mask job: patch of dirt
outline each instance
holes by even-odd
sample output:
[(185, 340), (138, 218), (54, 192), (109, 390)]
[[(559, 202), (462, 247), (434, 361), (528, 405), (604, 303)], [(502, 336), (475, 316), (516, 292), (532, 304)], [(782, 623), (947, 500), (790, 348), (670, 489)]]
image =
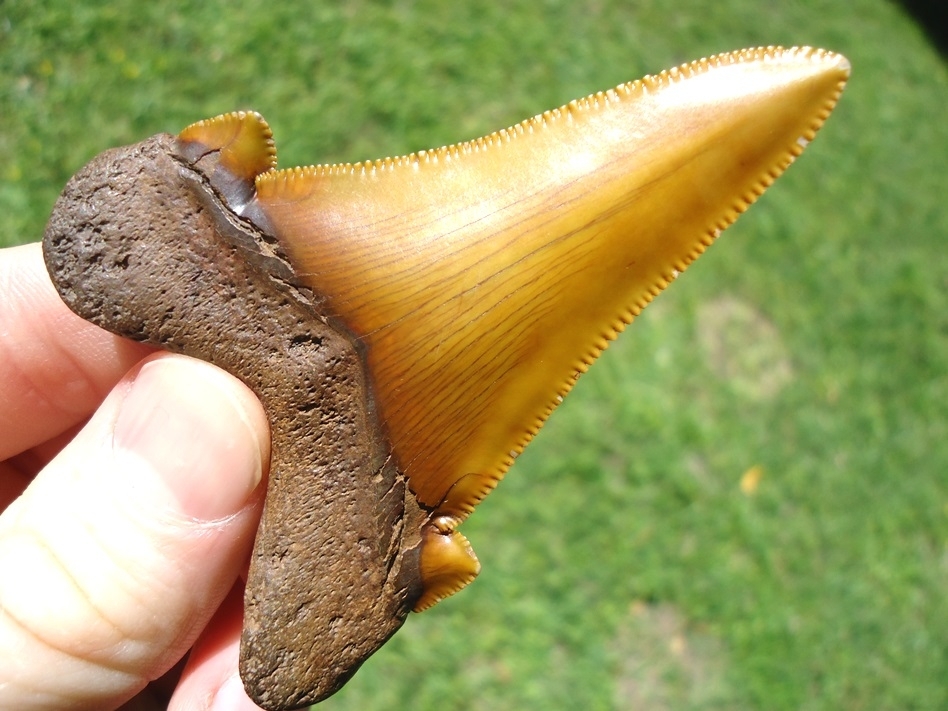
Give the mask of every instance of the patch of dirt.
[(754, 399), (763, 400), (773, 398), (792, 380), (793, 372), (788, 352), (777, 328), (752, 306), (733, 297), (725, 296), (702, 305), (697, 313), (697, 334), (699, 343), (711, 370), (742, 394)]
[(708, 634), (689, 628), (683, 615), (672, 605), (637, 602), (632, 606), (627, 620), (620, 627), (615, 642), (622, 657), (615, 689), (615, 708), (624, 711), (680, 711), (684, 709), (726, 709), (726, 656), (719, 640)]

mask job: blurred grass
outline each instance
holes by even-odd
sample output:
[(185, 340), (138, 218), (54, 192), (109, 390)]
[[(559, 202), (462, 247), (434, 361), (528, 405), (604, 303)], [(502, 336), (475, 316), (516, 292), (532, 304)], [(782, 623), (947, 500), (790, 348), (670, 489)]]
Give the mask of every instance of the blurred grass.
[(52, 203), (68, 176), (99, 151), (238, 107), (259, 109), (274, 127), (282, 165), (374, 158), (471, 138), (587, 93), (717, 51), (762, 44), (815, 44), (846, 53), (854, 65), (854, 78), (822, 134), (772, 191), (632, 326), (580, 383), (502, 484), (464, 527), (485, 568), (469, 590), (410, 621), (325, 709), (948, 709), (948, 232), (948, 72), (922, 33), (896, 6), (883, 1), (766, 3), (732, 0), (712, 5), (698, 0), (474, 3), (352, 1), (345, 4), (250, 2), (95, 2), (2, 0), (0, 9), (0, 245), (39, 239)]

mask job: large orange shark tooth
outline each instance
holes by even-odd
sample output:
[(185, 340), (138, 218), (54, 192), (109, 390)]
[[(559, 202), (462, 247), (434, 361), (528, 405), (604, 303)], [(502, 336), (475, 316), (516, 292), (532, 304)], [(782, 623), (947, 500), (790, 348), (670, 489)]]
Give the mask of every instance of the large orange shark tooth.
[(844, 57), (822, 50), (766, 48), (722, 54), (587, 97), (476, 141), (381, 161), (265, 172), (256, 178), (257, 197), (247, 210), (273, 231), (301, 279), (325, 300), (325, 309), (364, 342), (375, 394), (399, 464), (421, 504), (459, 523), (494, 486), (584, 370), (647, 303), (692, 262), (801, 153), (834, 106), (850, 71)]
[(267, 709), (291, 709), (333, 694), (401, 624), (408, 609), (422, 610), (467, 584), (479, 572), (478, 560), (457, 527), (492, 489), (580, 376), (615, 336), (795, 160), (832, 110), (850, 73), (845, 57), (819, 49), (770, 47), (717, 55), (587, 97), (475, 141), (375, 162), (277, 170), (270, 128), (257, 113), (235, 113), (193, 124), (176, 138), (164, 135), (101, 155), (69, 182), (54, 211), (43, 244), (52, 280), (71, 309), (108, 329), (214, 362), (243, 379), (258, 394), (270, 417), (273, 446), (270, 479), (247, 585), (240, 671), (251, 697)]

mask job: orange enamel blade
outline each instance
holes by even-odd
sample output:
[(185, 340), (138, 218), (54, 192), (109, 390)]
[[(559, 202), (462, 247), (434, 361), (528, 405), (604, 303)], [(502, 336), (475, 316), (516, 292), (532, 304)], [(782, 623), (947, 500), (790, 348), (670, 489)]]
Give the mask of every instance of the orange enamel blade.
[(420, 501), (459, 521), (491, 489), (580, 375), (627, 323), (701, 253), (802, 151), (834, 106), (850, 71), (845, 58), (822, 50), (766, 48), (720, 55), (582, 99), (477, 141), (377, 162), (268, 172), (257, 178), (257, 204), (302, 278), (326, 300), (326, 308), (364, 342), (377, 403), (399, 461)]

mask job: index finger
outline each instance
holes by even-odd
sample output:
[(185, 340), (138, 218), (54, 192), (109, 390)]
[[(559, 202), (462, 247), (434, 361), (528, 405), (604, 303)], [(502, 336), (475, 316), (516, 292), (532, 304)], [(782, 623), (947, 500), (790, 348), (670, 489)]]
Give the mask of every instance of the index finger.
[(39, 242), (0, 250), (0, 462), (66, 431), (86, 419), (125, 372), (154, 349), (113, 335), (73, 314), (60, 299), (47, 274)]

